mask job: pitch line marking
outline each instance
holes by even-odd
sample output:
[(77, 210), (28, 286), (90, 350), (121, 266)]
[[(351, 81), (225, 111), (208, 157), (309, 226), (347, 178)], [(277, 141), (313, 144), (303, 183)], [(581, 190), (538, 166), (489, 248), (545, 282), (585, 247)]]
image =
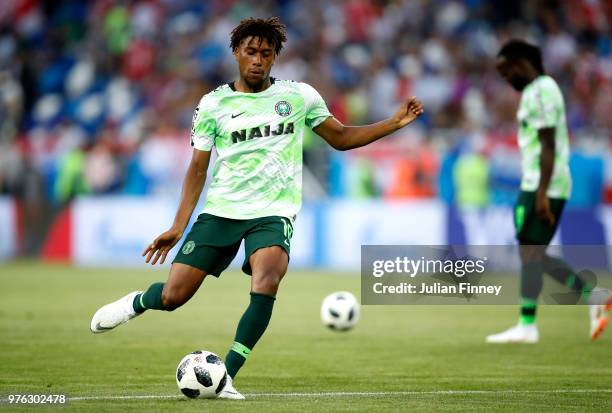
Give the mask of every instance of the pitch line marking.
[[(612, 389), (551, 389), (547, 390), (448, 390), (426, 391), (400, 391), (378, 392), (304, 392), (282, 393), (257, 393), (245, 394), (245, 396), (254, 398), (261, 397), (372, 397), (383, 396), (420, 395), (485, 395), (508, 394), (579, 394), (612, 393)], [(183, 396), (177, 394), (175, 395), (137, 395), (115, 396), (82, 396), (70, 397), (69, 401), (121, 400), (158, 399), (183, 399)]]

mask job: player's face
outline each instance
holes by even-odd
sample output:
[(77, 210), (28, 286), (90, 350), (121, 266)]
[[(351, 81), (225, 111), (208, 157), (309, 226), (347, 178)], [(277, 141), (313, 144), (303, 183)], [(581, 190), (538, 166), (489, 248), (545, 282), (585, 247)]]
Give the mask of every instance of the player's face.
[(507, 60), (505, 57), (499, 57), (496, 62), (496, 68), (499, 74), (517, 91), (521, 91), (529, 84), (530, 80), (527, 74), (526, 62), (522, 60), (512, 61)]
[(254, 89), (259, 89), (264, 82), (268, 79), (270, 72), (275, 60), (275, 52), (273, 48), (266, 39), (255, 37), (248, 37), (242, 41), (239, 47), (233, 52), (238, 64), (241, 77), (248, 86)]

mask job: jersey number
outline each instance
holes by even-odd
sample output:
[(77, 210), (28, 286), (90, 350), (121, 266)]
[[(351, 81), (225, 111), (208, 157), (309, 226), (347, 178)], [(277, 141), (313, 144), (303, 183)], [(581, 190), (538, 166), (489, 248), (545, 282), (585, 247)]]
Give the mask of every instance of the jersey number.
[(292, 236), (293, 232), (293, 228), (292, 228), (291, 224), (284, 219), (280, 219), (283, 223), (283, 233), (285, 238), (284, 243), (288, 246), (290, 246), (290, 240)]

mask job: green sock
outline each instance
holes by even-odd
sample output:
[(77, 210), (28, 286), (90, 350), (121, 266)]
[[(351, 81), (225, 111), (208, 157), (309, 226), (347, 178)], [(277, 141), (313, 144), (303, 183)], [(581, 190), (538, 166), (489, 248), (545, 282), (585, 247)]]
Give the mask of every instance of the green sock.
[(137, 313), (141, 313), (148, 309), (163, 310), (162, 299), (162, 293), (165, 283), (159, 282), (153, 284), (144, 292), (136, 296), (133, 303), (133, 308)]
[(275, 298), (267, 295), (251, 292), (250, 304), (243, 315), (238, 325), (234, 342), (227, 355), (225, 361), (226, 368), (230, 377), (234, 378), (246, 360), (253, 348), (265, 331), (267, 327), (272, 314)]
[(520, 288), (521, 302), (519, 324), (523, 325), (534, 324), (536, 316), (537, 300), (541, 292), (542, 288), (543, 263), (540, 261), (523, 263), (521, 269), (521, 283)]
[(537, 300), (526, 298), (522, 298), (521, 302), (520, 313), (519, 324), (523, 325), (532, 324), (535, 322), (536, 313), (537, 305)]
[(540, 261), (523, 263), (521, 267), (520, 297), (537, 301), (542, 289), (543, 281), (543, 263)]

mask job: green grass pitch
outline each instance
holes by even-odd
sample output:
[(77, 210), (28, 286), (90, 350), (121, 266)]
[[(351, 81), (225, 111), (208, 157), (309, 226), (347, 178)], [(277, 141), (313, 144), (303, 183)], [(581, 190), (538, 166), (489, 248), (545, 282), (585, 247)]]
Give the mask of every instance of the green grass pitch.
[(541, 306), (539, 310), (540, 343), (536, 345), (485, 345), (484, 336), (510, 326), (517, 318), (517, 308), (509, 306), (368, 306), (362, 308), (362, 319), (354, 330), (344, 334), (326, 330), (319, 322), (319, 304), (327, 293), (347, 289), (359, 296), (359, 278), (353, 274), (290, 271), (283, 282), (269, 329), (234, 382), (248, 398), (243, 402), (216, 400), (189, 400), (181, 396), (175, 384), (175, 367), (184, 354), (203, 347), (224, 357), (233, 337), (235, 326), (248, 301), (249, 277), (230, 271), (220, 279), (207, 279), (192, 301), (173, 313), (151, 312), (114, 331), (99, 335), (90, 334), (88, 322), (98, 307), (133, 290), (141, 289), (158, 280), (165, 280), (167, 271), (152, 270), (80, 269), (65, 266), (26, 263), (0, 265), (0, 393), (4, 401), (10, 393), (67, 394), (73, 398), (66, 407), (16, 406), (0, 403), (0, 411), (43, 411), (52, 410), (88, 412), (192, 412), (196, 411), (225, 412), (273, 412), (444, 411), (455, 412), (612, 411), (612, 330), (592, 344), (588, 338), (587, 307)]

